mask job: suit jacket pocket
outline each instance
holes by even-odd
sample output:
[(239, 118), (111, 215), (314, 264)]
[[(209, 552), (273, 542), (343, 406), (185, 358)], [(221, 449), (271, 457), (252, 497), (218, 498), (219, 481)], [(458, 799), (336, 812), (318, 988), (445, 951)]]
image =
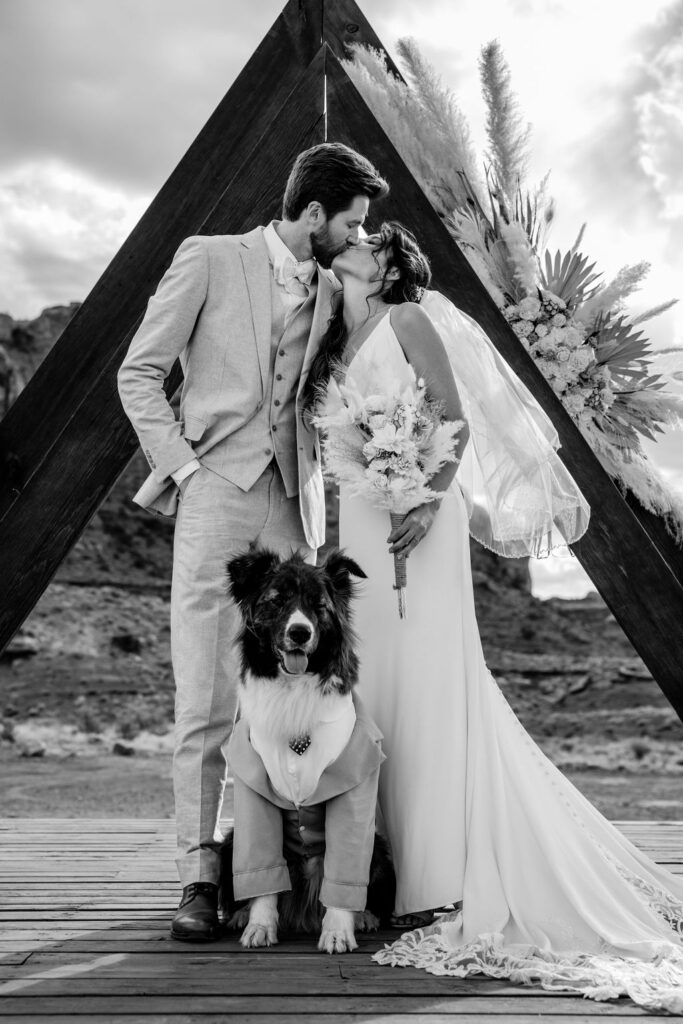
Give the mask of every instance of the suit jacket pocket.
[(197, 442), (201, 439), (207, 428), (207, 422), (201, 417), (186, 413), (184, 416), (184, 429), (183, 431), (185, 439), (191, 442)]

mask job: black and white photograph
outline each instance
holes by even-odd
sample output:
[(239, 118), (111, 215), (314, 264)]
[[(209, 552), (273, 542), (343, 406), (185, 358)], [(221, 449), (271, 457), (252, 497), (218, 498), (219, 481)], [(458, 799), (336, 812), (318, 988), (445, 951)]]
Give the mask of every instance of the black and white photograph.
[(0, 1024), (208, 1024), (219, 1021), (366, 1024), (683, 1017), (683, 134), (683, 0), (489, 0), (0, 0), (0, 693)]

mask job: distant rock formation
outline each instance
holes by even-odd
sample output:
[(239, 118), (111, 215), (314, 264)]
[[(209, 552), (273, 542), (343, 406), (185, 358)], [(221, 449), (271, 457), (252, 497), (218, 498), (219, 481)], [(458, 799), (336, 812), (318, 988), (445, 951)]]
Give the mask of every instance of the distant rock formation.
[(34, 320), (15, 320), (8, 314), (0, 312), (0, 414), (4, 415), (35, 372), (69, 321), (80, 307), (80, 303), (73, 302), (66, 306), (48, 307)]

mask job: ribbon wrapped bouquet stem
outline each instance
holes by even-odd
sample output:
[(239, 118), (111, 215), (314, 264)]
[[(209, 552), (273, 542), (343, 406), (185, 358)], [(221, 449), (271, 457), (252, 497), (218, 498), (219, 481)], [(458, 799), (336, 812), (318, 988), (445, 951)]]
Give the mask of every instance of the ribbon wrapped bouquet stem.
[[(402, 619), (407, 616), (406, 593), (407, 583), (407, 561), (404, 555), (394, 553), (394, 575), (395, 579), (394, 588), (397, 592), (399, 617)], [(390, 518), (392, 530), (401, 525), (407, 516), (402, 513), (390, 512)]]

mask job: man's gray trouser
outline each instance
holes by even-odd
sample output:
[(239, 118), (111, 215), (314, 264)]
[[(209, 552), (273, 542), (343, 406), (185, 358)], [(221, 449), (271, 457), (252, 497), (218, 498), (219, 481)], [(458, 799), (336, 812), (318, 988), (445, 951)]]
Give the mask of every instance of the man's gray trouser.
[(239, 658), (234, 643), (240, 624), (239, 611), (227, 593), (226, 561), (246, 551), (253, 539), (284, 556), (298, 550), (310, 561), (315, 561), (315, 551), (306, 545), (300, 517), (298, 497), (287, 498), (279, 470), (272, 462), (248, 493), (203, 466), (193, 474), (184, 488), (176, 520), (171, 608), (171, 648), (176, 687), (175, 751), (173, 769), (178, 849), (176, 859), (182, 886), (197, 881), (217, 882), (219, 867), (218, 847), (222, 838), (218, 825), (227, 771), (224, 749), (233, 723), (239, 676)]

